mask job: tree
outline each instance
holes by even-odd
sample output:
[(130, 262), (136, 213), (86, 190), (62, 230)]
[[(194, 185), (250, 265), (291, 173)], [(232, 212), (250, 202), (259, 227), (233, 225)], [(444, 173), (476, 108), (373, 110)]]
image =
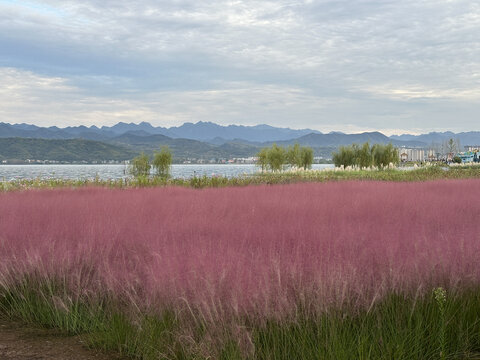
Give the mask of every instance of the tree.
[(387, 145), (378, 144), (374, 145), (373, 149), (374, 165), (380, 168), (388, 167), (391, 163), (397, 165), (399, 162), (399, 155), (397, 149), (395, 149), (391, 143)]
[(262, 167), (262, 171), (269, 169), (273, 171), (279, 171), (283, 170), (283, 165), (288, 164), (292, 167), (303, 168), (305, 169), (310, 168), (313, 162), (313, 150), (309, 147), (303, 147), (298, 144), (290, 146), (286, 149), (283, 147), (273, 144), (271, 148), (266, 147), (261, 149), (259, 153), (257, 153), (257, 164)]
[(361, 168), (365, 168), (374, 165), (380, 168), (387, 167), (390, 163), (397, 164), (399, 163), (399, 155), (397, 149), (394, 148), (392, 144), (385, 145), (381, 144), (376, 144), (370, 147), (368, 142), (359, 147), (356, 143), (349, 146), (344, 146), (340, 147), (339, 151), (333, 153), (333, 160), (336, 166), (357, 166)]
[(379, 168), (382, 168), (386, 162), (385, 146), (379, 144), (375, 144), (374, 146), (373, 144), (373, 153), (374, 165)]
[(284, 148), (277, 146), (279, 145), (273, 144), (271, 148), (268, 150), (267, 154), (267, 158), (269, 166), (272, 171), (281, 171), (283, 168), (283, 163), (284, 165), (286, 159), (285, 152)]
[(386, 151), (388, 155), (387, 159), (388, 161), (388, 165), (392, 164), (394, 165), (398, 165), (400, 162), (398, 149), (394, 147), (390, 142), (387, 146), (386, 144)]
[(341, 146), (338, 151), (333, 153), (332, 159), (336, 167), (344, 166), (345, 167), (351, 166), (355, 165), (355, 155), (354, 150), (352, 146)]
[(447, 152), (453, 156), (460, 151), (461, 147), (460, 142), (458, 138), (456, 139), (450, 138), (446, 144)]
[(447, 148), (449, 153), (453, 154), (457, 152), (456, 144), (453, 138), (450, 138), (447, 144)]
[(129, 168), (129, 173), (136, 177), (148, 176), (149, 175), (151, 166), (149, 162), (149, 158), (146, 154), (142, 152), (139, 156), (135, 157), (131, 162)]
[(170, 172), (172, 161), (172, 154), (168, 146), (162, 146), (160, 152), (155, 152), (153, 163), (153, 167), (157, 176), (164, 177), (170, 177)]
[(286, 161), (291, 167), (295, 167), (300, 168), (301, 166), (301, 148), (297, 142), (294, 146), (289, 146), (286, 151)]
[(370, 147), (369, 142), (365, 142), (357, 151), (357, 165), (361, 168), (367, 168), (373, 165), (374, 163), (374, 158), (373, 154), (374, 146)]
[(304, 168), (304, 170), (309, 169), (310, 169), (313, 163), (314, 157), (313, 149), (310, 147), (302, 147), (300, 150), (300, 160), (301, 158), (300, 166)]
[(269, 149), (266, 147), (264, 147), (258, 152), (257, 157), (258, 158), (257, 163), (260, 167), (261, 165), (262, 173), (268, 166), (268, 153)]

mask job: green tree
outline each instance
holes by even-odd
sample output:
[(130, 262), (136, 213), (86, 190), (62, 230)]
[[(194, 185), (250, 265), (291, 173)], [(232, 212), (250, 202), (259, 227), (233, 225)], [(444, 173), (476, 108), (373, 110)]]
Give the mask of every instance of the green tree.
[(139, 156), (135, 157), (131, 162), (129, 168), (129, 173), (136, 177), (148, 176), (150, 172), (151, 164), (150, 166), (149, 158), (146, 154), (142, 152)]
[(386, 151), (388, 154), (388, 160), (389, 160), (388, 164), (392, 163), (394, 165), (398, 165), (400, 162), (399, 154), (398, 149), (394, 147), (390, 142), (386, 147)]
[(394, 148), (392, 144), (385, 145), (381, 144), (376, 144), (370, 147), (368, 142), (360, 146), (356, 144), (353, 144), (349, 146), (342, 146), (338, 151), (333, 153), (333, 160), (336, 166), (357, 166), (361, 168), (365, 168), (374, 165), (380, 168), (388, 167), (390, 163), (397, 164), (399, 163), (399, 155), (397, 149)]
[(297, 142), (296, 144), (287, 148), (285, 156), (286, 156), (286, 161), (291, 167), (295, 167), (300, 168), (302, 163), (301, 158), (301, 148), (300, 146)]
[(354, 150), (352, 146), (341, 146), (338, 151), (333, 153), (332, 159), (336, 167), (339, 167), (343, 165), (345, 167), (351, 166), (355, 165), (355, 155)]
[(267, 147), (263, 147), (257, 154), (257, 159), (258, 157), (257, 163), (260, 167), (261, 165), (262, 172), (267, 169), (268, 165), (268, 153), (269, 149)]
[(390, 163), (397, 165), (399, 162), (399, 155), (397, 149), (395, 149), (391, 143), (387, 145), (377, 144), (373, 146), (373, 154), (375, 167), (376, 166), (380, 168), (388, 167)]
[(310, 169), (313, 163), (314, 157), (313, 149), (310, 147), (302, 147), (300, 150), (300, 166), (304, 168), (304, 170), (309, 169)]
[(361, 168), (367, 168), (373, 165), (374, 161), (373, 151), (374, 147), (370, 147), (369, 142), (365, 142), (359, 149), (358, 147), (357, 160), (357, 165)]
[(172, 154), (168, 146), (162, 146), (160, 152), (155, 152), (153, 163), (153, 167), (157, 176), (164, 177), (170, 177), (170, 172), (172, 161)]
[(286, 159), (285, 152), (284, 148), (277, 146), (279, 145), (273, 144), (271, 148), (268, 150), (267, 155), (267, 159), (269, 166), (272, 171), (281, 171), (285, 162)]

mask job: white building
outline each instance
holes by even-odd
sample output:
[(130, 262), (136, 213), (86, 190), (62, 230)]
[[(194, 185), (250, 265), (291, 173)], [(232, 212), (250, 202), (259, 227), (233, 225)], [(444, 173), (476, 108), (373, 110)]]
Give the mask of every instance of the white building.
[(465, 151), (468, 152), (480, 152), (480, 145), (468, 145), (464, 146)]
[(398, 149), (399, 157), (402, 162), (416, 162), (431, 161), (436, 160), (436, 155), (434, 150), (432, 149), (427, 150), (423, 149), (401, 148)]

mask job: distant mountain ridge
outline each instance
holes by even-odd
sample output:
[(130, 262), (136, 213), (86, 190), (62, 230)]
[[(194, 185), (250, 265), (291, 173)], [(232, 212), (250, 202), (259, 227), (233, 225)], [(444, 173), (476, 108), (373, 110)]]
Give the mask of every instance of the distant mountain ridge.
[[(248, 126), (238, 125), (224, 126), (208, 122), (186, 123), (177, 127), (155, 127), (148, 123), (130, 124), (120, 122), (112, 126), (91, 127), (81, 126), (60, 128), (55, 126), (46, 128), (28, 124), (14, 124), (0, 123), (0, 140), (5, 139), (0, 159), (15, 159), (19, 156), (25, 159), (36, 157), (42, 159), (46, 156), (54, 156), (50, 160), (64, 159), (61, 148), (68, 152), (70, 161), (95, 161), (99, 159), (129, 159), (142, 151), (151, 154), (162, 145), (169, 145), (177, 162), (192, 159), (200, 159), (207, 160), (239, 158), (255, 156), (259, 149), (272, 144), (287, 145), (298, 144), (312, 147), (316, 156), (327, 158), (340, 146), (354, 143), (361, 144), (365, 142), (386, 144), (391, 143), (399, 147), (408, 147), (427, 148), (433, 144), (441, 144), (451, 138), (458, 139), (462, 145), (480, 145), (480, 132), (467, 132), (456, 134), (451, 132), (433, 133), (418, 135), (395, 135), (389, 137), (379, 132), (367, 132), (355, 134), (347, 134), (340, 132), (331, 132), (327, 134), (308, 129), (297, 130), (286, 128), (278, 128), (267, 125)], [(89, 147), (85, 145), (85, 141), (91, 141), (91, 151), (94, 156), (89, 156)], [(63, 140), (58, 142), (25, 141), (25, 140)], [(99, 156), (103, 148), (105, 153), (105, 157)], [(28, 147), (29, 151), (23, 151), (21, 147)], [(75, 151), (79, 151), (79, 156), (74, 155)], [(84, 141), (75, 143), (74, 139)], [(53, 149), (50, 153), (48, 147)]]
[(127, 133), (136, 134), (140, 136), (163, 135), (173, 139), (187, 139), (205, 142), (218, 146), (230, 142), (241, 142), (252, 145), (258, 145), (262, 143), (281, 142), (289, 142), (297, 139), (305, 145), (316, 146), (336, 146), (349, 144), (353, 142), (392, 142), (398, 146), (407, 146), (426, 147), (434, 143), (441, 143), (451, 138), (457, 139), (464, 145), (480, 145), (480, 131), (462, 132), (457, 134), (449, 131), (443, 132), (432, 132), (427, 134), (415, 135), (408, 134), (387, 136), (379, 132), (366, 132), (358, 134), (347, 134), (340, 132), (331, 132), (327, 134), (311, 129), (295, 129), (274, 127), (264, 124), (252, 126), (236, 125), (223, 126), (212, 122), (199, 122), (195, 123), (187, 122), (180, 126), (172, 127), (156, 127), (147, 122), (141, 122), (137, 124), (120, 122), (112, 126), (106, 126), (98, 127), (94, 125), (89, 127), (83, 125), (60, 128), (55, 126), (49, 127), (41, 127), (25, 123), (19, 124), (0, 123), (0, 138), (13, 137), (53, 139), (68, 139), (79, 138), (100, 141), (108, 141)]
[(480, 145), (480, 131), (462, 132), (458, 133), (454, 133), (450, 131), (444, 132), (431, 132), (427, 134), (415, 135), (406, 134), (398, 135), (393, 135), (389, 137), (394, 140), (407, 141), (418, 141), (427, 144), (437, 143), (441, 143), (448, 140), (452, 138), (457, 139), (464, 145)]
[(255, 142), (278, 141), (287, 140), (312, 133), (320, 133), (319, 131), (308, 129), (301, 129), (279, 128), (263, 124), (254, 126), (234, 125), (223, 126), (210, 122), (185, 123), (181, 126), (168, 128), (164, 127), (155, 127), (147, 122), (142, 122), (137, 124), (120, 122), (112, 126), (103, 126), (100, 128), (93, 126), (88, 127), (83, 126), (59, 128), (55, 126), (49, 127), (39, 127), (35, 125), (23, 124), (14, 124), (0, 123), (0, 137), (30, 137), (35, 138), (58, 139), (81, 138), (93, 140), (105, 140), (110, 139), (128, 132), (143, 132), (149, 135), (155, 135), (159, 134), (167, 136), (171, 138), (183, 138), (208, 142), (214, 139), (219, 139), (224, 142), (236, 139), (240, 139)]

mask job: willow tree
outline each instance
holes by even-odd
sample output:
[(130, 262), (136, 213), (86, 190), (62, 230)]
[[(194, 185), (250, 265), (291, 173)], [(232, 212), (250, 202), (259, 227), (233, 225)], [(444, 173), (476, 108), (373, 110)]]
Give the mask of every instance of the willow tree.
[(356, 155), (354, 150), (352, 146), (341, 146), (337, 152), (334, 152), (332, 158), (334, 163), (336, 167), (344, 166), (345, 167), (356, 165)]
[(399, 155), (397, 150), (391, 143), (387, 145), (377, 144), (376, 143), (373, 147), (374, 165), (380, 168), (388, 167), (391, 164), (397, 165), (399, 162)]
[(270, 150), (266, 147), (264, 147), (258, 152), (257, 157), (258, 158), (257, 163), (260, 167), (261, 165), (262, 172), (266, 170), (268, 166), (268, 150)]
[(151, 166), (150, 163), (149, 158), (146, 154), (142, 152), (139, 156), (135, 157), (130, 163), (129, 168), (129, 173), (135, 177), (144, 177), (149, 175)]
[(295, 167), (300, 168), (302, 164), (301, 157), (301, 149), (300, 145), (297, 142), (295, 145), (291, 146), (288, 147), (286, 151), (286, 161), (291, 167)]
[(293, 167), (306, 169), (311, 167), (313, 160), (313, 149), (309, 147), (304, 147), (297, 144), (286, 148), (273, 144), (270, 148), (268, 147), (262, 148), (258, 154), (257, 152), (257, 164), (262, 167), (262, 171), (269, 169), (273, 171), (279, 171), (283, 170), (284, 165), (287, 164)]
[(314, 157), (314, 153), (312, 148), (310, 147), (301, 147), (300, 150), (300, 167), (303, 167), (304, 170), (309, 169), (310, 169), (313, 163)]
[(271, 148), (268, 150), (267, 154), (267, 158), (269, 166), (272, 171), (280, 171), (283, 169), (283, 165), (285, 164), (286, 157), (286, 153), (284, 148), (279, 146), (275, 144), (273, 144)]
[(374, 158), (373, 151), (374, 147), (370, 147), (369, 143), (367, 142), (357, 149), (356, 161), (356, 165), (357, 165), (361, 168), (366, 168), (370, 167), (374, 165)]
[(397, 149), (391, 144), (386, 145), (382, 144), (377, 144), (370, 146), (368, 142), (360, 146), (356, 144), (353, 144), (349, 146), (341, 146), (338, 151), (333, 153), (333, 160), (336, 166), (357, 166), (361, 168), (366, 168), (374, 165), (381, 169), (388, 166), (392, 163), (396, 165), (399, 163), (399, 157)]
[(172, 154), (168, 146), (162, 146), (160, 152), (155, 152), (153, 163), (153, 167), (157, 176), (164, 177), (170, 177), (170, 172), (172, 161)]

